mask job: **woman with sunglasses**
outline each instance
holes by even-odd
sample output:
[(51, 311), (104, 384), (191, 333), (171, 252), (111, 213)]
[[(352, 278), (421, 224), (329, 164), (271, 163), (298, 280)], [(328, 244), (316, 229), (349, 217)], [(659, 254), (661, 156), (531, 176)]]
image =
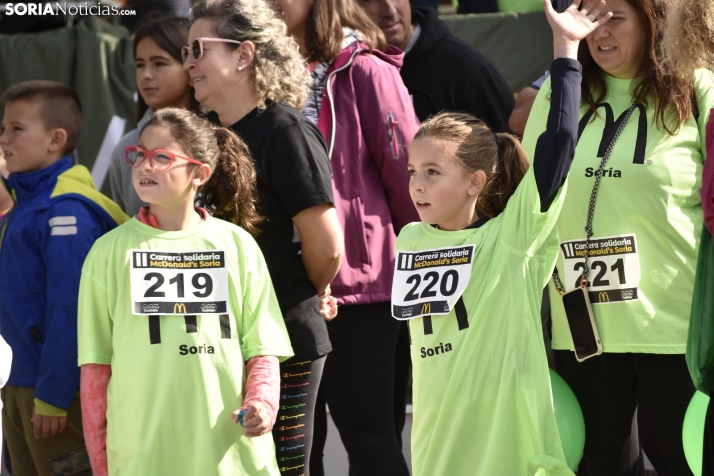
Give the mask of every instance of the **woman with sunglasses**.
[(331, 300), (329, 285), (339, 268), (342, 257), (342, 233), (334, 207), (329, 164), (324, 141), (318, 129), (297, 110), (305, 101), (308, 75), (295, 43), (286, 33), (284, 24), (277, 19), (263, 0), (220, 0), (200, 2), (193, 6), (188, 46), (183, 50), (184, 68), (188, 71), (197, 99), (210, 110), (209, 119), (231, 129), (247, 143), (257, 170), (258, 211), (266, 218), (259, 225), (258, 243), (265, 256), (295, 354), (294, 358), (281, 364), (281, 403), (274, 435), (281, 474), (308, 474), (307, 467), (311, 446), (314, 409), (326, 354), (331, 350), (325, 319), (334, 317), (336, 310)]
[[(142, 129), (138, 145), (126, 147), (125, 155), (138, 196), (149, 205), (142, 207), (136, 217), (95, 242), (83, 266), (78, 309), (79, 363), (81, 367), (81, 394), (86, 444), (94, 475), (244, 475), (279, 476), (271, 433), (279, 404), (280, 380), (279, 362), (293, 355), (263, 256), (250, 233), (257, 234), (258, 215), (255, 208), (255, 172), (246, 145), (229, 130), (214, 125), (184, 109), (164, 108), (152, 115)], [(204, 208), (194, 206), (198, 192), (202, 197)]]
[[(383, 33), (354, 0), (271, 0), (271, 4), (299, 45), (301, 54), (308, 60), (313, 81), (303, 112), (320, 130), (328, 144), (338, 216), (345, 232), (345, 260), (331, 287), (340, 307), (340, 318), (327, 324), (333, 351), (327, 360), (320, 395), (327, 403), (349, 456), (351, 475), (407, 475), (409, 471), (399, 445), (405, 405), (408, 365), (395, 373), (395, 358), (402, 323), (391, 318), (390, 299), (396, 235), (405, 224), (420, 220), (409, 197), (407, 167), (409, 145), (419, 126), (408, 92), (399, 74), (404, 53), (387, 44)], [(312, 467), (313, 476), (323, 475), (321, 456), (327, 429), (325, 414), (316, 428)]]
[(135, 215), (144, 203), (138, 197), (131, 181), (131, 174), (124, 160), (124, 150), (126, 146), (137, 144), (140, 130), (155, 110), (164, 107), (177, 107), (199, 112), (199, 104), (194, 98), (188, 80), (188, 75), (182, 71), (181, 49), (185, 44), (188, 33), (189, 23), (186, 18), (149, 15), (139, 26), (134, 34), (133, 47), (136, 70), (137, 96), (137, 127), (122, 137), (112, 152), (109, 175), (113, 200), (130, 216)]

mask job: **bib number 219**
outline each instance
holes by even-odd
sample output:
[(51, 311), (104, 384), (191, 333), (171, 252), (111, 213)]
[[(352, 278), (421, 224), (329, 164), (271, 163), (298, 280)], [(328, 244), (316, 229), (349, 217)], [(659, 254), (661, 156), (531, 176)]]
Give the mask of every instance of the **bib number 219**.
[(134, 315), (182, 315), (223, 314), (227, 312), (228, 292), (228, 273), (226, 267), (224, 251), (219, 250), (183, 252), (131, 250), (131, 288), (132, 308)]
[[(202, 298), (208, 297), (213, 291), (213, 281), (209, 273), (195, 273), (191, 279), (192, 287), (198, 291), (191, 292), (195, 297)], [(165, 291), (159, 291), (165, 282), (165, 275), (157, 272), (149, 272), (144, 277), (144, 281), (152, 281), (152, 285), (144, 292), (144, 297), (150, 298), (167, 296)], [(180, 298), (185, 298), (184, 273), (179, 273), (169, 280), (169, 285), (176, 285), (176, 296)]]

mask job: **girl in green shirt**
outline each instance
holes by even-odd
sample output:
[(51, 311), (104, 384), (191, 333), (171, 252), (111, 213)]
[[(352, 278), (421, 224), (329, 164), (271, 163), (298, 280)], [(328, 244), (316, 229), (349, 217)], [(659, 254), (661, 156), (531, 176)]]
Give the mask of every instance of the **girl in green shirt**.
[(541, 297), (558, 249), (551, 236), (563, 201), (565, 181), (575, 149), (581, 76), (579, 63), (575, 60), (579, 41), (610, 18), (610, 13), (595, 22), (605, 2), (589, 2), (578, 12), (578, 1), (559, 16), (546, 1), (547, 16), (554, 32), (555, 59), (551, 66), (553, 88), (547, 130), (540, 136), (531, 167), (515, 135), (493, 132), (480, 120), (463, 113), (442, 113), (424, 122), (413, 140), (409, 162), (410, 194), (422, 221), (405, 226), (397, 240), (395, 275), (392, 294), (393, 317), (409, 321), (414, 381), (414, 419), (412, 437), (412, 464), (415, 475), (573, 475), (565, 460), (553, 412), (548, 368), (542, 338), (539, 313)]
[[(148, 203), (135, 217), (95, 242), (83, 266), (78, 309), (79, 357), (85, 438), (94, 474), (143, 476), (170, 475), (280, 475), (270, 431), (276, 419), (280, 393), (279, 361), (294, 355), (263, 255), (248, 231), (255, 232), (259, 218), (255, 208), (255, 171), (246, 146), (234, 133), (182, 109), (164, 108), (153, 114), (143, 128), (137, 145), (127, 146), (124, 159), (132, 168), (132, 181), (140, 198)], [(200, 189), (199, 201), (215, 216), (194, 204)], [(240, 227), (214, 216), (228, 218)]]

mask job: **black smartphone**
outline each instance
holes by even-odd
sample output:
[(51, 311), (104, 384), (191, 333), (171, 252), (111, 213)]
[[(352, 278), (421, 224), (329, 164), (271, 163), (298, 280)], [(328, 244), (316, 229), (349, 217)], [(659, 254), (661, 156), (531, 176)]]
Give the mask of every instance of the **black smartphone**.
[(574, 348), (576, 359), (581, 362), (589, 358), (602, 354), (602, 346), (586, 288), (579, 287), (567, 293), (563, 294), (562, 298)]

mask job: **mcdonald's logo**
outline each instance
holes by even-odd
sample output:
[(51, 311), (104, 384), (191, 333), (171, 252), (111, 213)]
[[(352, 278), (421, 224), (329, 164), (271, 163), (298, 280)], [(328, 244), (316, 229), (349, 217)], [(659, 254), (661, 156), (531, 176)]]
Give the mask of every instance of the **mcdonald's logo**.
[(175, 303), (173, 309), (173, 313), (176, 314), (186, 314), (187, 312), (186, 307), (184, 303)]
[(431, 303), (424, 303), (422, 306), (421, 310), (421, 314), (431, 314)]
[[(626, 111), (621, 114), (616, 120), (612, 107), (608, 102), (597, 104), (595, 112), (589, 109), (579, 121), (578, 142), (584, 130), (590, 122), (594, 114), (602, 108), (605, 112), (605, 125), (598, 150), (597, 157), (603, 157), (607, 149), (614, 137), (616, 131), (626, 115)], [(648, 132), (648, 124), (645, 106), (641, 103), (637, 103), (636, 107), (639, 111), (636, 140), (634, 149), (633, 160), (633, 164), (644, 164)]]
[(598, 302), (610, 302), (609, 294), (606, 292), (599, 292), (598, 295)]

